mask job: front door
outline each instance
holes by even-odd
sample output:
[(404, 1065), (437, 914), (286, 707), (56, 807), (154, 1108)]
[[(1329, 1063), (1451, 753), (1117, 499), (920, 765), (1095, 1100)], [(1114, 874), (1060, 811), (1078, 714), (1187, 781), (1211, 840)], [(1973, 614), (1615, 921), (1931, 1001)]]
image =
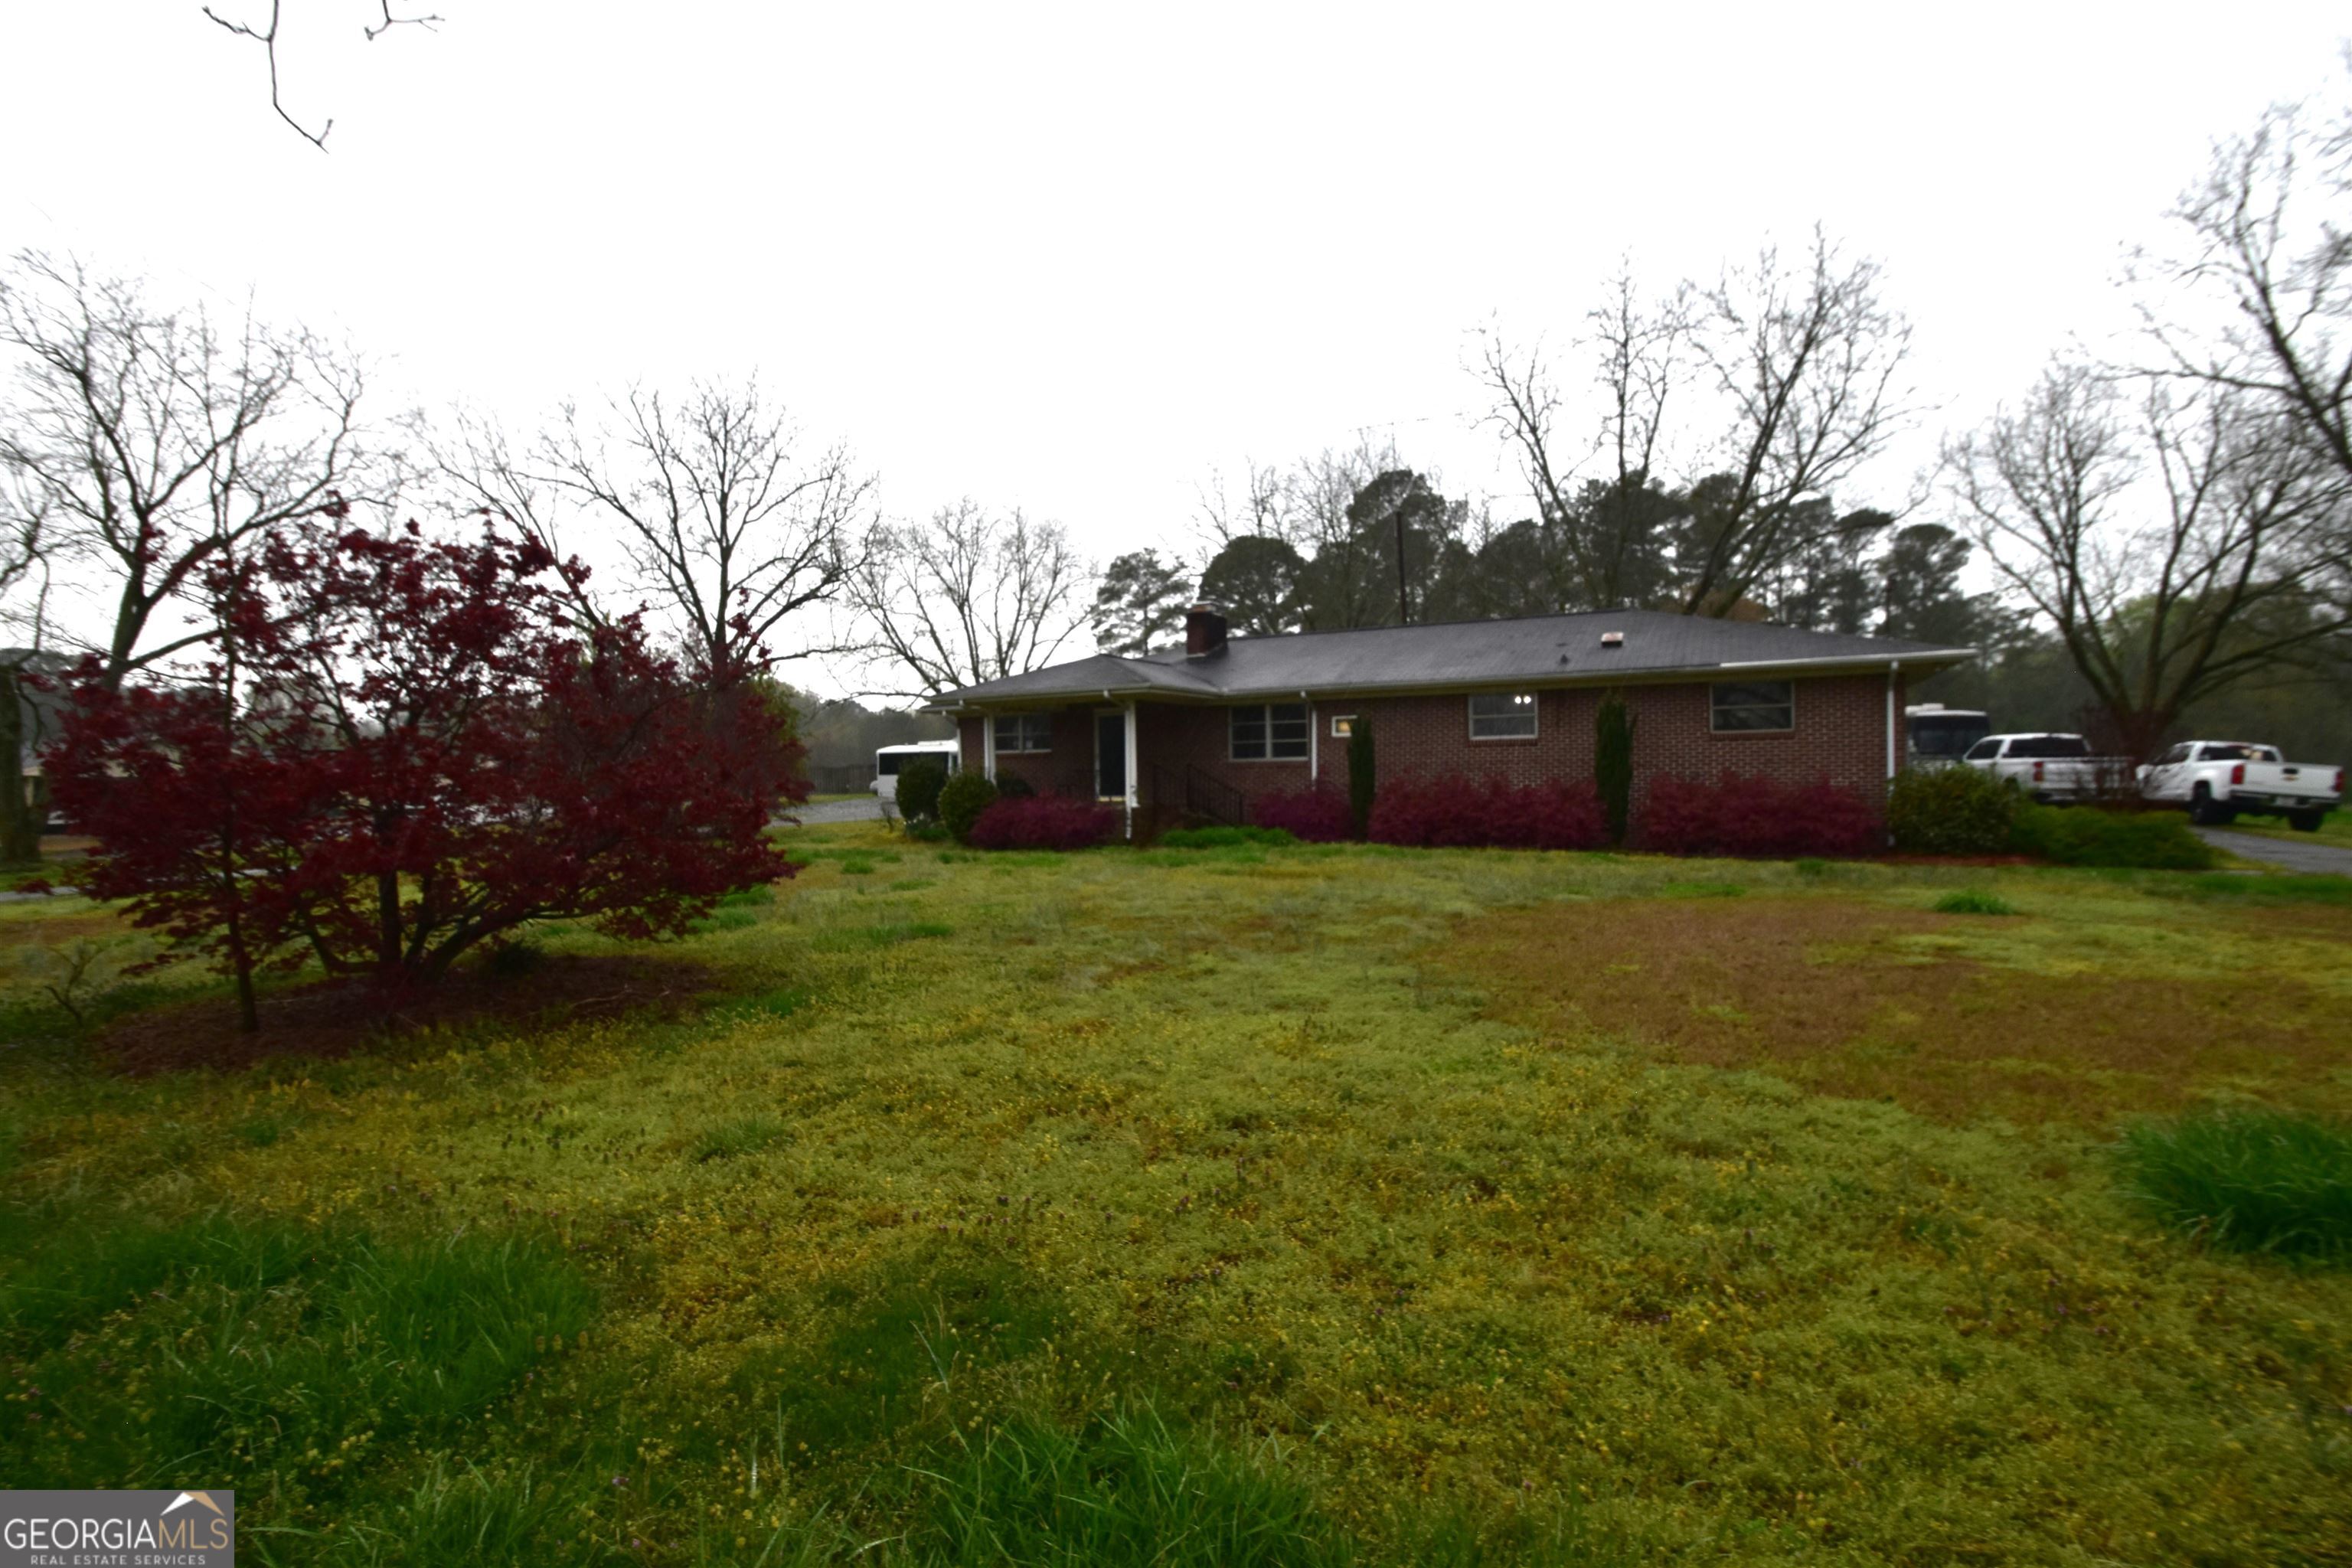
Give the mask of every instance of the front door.
[(1096, 781), (1098, 798), (1125, 800), (1128, 787), (1126, 763), (1126, 716), (1119, 711), (1097, 715), (1096, 762)]

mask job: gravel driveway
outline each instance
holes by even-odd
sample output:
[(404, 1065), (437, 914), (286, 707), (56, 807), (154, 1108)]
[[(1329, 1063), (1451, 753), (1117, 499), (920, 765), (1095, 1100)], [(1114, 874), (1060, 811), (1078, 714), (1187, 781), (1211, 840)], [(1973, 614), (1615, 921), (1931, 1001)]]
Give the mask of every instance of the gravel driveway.
[(882, 815), (879, 798), (869, 795), (850, 799), (828, 802), (801, 806), (790, 814), (805, 825), (880, 820)]
[(2352, 849), (2319, 841), (2280, 838), (2215, 827), (2201, 826), (2192, 829), (2210, 845), (2242, 858), (2273, 865), (2299, 872), (2352, 876)]

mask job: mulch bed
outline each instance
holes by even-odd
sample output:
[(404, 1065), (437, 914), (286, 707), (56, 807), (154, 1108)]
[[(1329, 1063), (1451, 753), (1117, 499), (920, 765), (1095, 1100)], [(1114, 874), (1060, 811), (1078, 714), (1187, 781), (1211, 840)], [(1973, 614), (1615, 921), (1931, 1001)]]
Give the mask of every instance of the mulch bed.
[(453, 973), (437, 986), (389, 994), (364, 982), (318, 982), (264, 995), (259, 1005), (261, 1029), (254, 1035), (238, 1030), (234, 1000), (219, 997), (145, 1010), (105, 1026), (92, 1042), (96, 1056), (110, 1068), (131, 1077), (202, 1068), (236, 1072), (270, 1058), (337, 1058), (485, 1023), (549, 1026), (639, 1013), (666, 1017), (681, 1015), (721, 984), (717, 973), (706, 966), (668, 959), (619, 954), (604, 956), (551, 956), (525, 973), (495, 976), (478, 965)]

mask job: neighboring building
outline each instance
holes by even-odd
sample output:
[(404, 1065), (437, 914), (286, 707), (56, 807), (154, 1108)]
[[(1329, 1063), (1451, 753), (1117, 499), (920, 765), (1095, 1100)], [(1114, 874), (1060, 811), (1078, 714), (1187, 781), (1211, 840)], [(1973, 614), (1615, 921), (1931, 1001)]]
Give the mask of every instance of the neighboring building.
[(47, 807), (47, 787), (39, 757), (40, 749), (58, 735), (60, 695), (56, 684), (45, 683), (37, 688), (21, 679), (26, 675), (58, 679), (72, 668), (72, 661), (62, 655), (20, 647), (0, 647), (0, 667), (17, 672), (21, 788), (28, 806), (46, 815)]
[(1606, 691), (1622, 690), (1634, 715), (1635, 802), (1660, 773), (1710, 780), (1727, 771), (1852, 788), (1875, 802), (1903, 762), (1906, 682), (1972, 658), (1975, 650), (1657, 612), (1624, 611), (1227, 639), (1225, 619), (1214, 605), (1195, 605), (1188, 616), (1186, 647), (1132, 657), (1098, 655), (942, 694), (929, 706), (959, 720), (964, 765), (1053, 793), (1121, 802), (1135, 814), (1192, 812), (1240, 822), (1253, 795), (1348, 784), (1347, 736), (1355, 722), (1371, 722), (1379, 776), (1502, 775), (1517, 784), (1592, 776), (1596, 708)]

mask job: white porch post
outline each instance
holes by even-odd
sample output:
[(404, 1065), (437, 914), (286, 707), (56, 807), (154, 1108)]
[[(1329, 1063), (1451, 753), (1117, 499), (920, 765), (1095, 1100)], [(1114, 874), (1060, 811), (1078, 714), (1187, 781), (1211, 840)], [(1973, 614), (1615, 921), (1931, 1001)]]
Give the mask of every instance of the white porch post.
[(1131, 839), (1133, 836), (1134, 818), (1139, 802), (1139, 720), (1137, 704), (1131, 700), (1124, 704), (1125, 837)]
[(984, 711), (979, 716), (983, 731), (983, 773), (992, 783), (995, 782), (997, 766), (993, 719), (992, 715)]

